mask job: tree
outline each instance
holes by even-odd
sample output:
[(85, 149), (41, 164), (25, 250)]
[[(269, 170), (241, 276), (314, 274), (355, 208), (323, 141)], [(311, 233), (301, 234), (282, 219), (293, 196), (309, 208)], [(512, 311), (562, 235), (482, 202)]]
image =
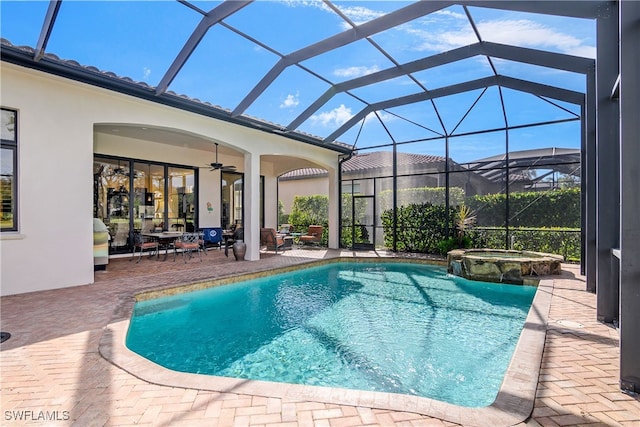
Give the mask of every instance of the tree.
[(328, 225), (328, 197), (325, 195), (314, 195), (312, 196), (295, 196), (292, 204), (292, 208), (289, 217), (289, 223), (290, 223), (297, 227), (307, 227), (310, 225)]

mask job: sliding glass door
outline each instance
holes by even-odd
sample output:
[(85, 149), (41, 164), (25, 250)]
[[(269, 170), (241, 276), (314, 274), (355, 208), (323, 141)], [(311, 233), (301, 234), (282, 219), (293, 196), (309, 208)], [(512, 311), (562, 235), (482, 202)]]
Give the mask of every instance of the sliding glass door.
[(168, 172), (169, 179), (168, 186), (168, 203), (167, 208), (168, 228), (173, 231), (195, 231), (195, 195), (194, 191), (195, 183), (195, 172), (193, 169), (169, 167)]
[(130, 212), (130, 170), (128, 161), (103, 158), (94, 158), (94, 217), (101, 219), (109, 229), (110, 239), (109, 245), (111, 253), (129, 250)]
[(223, 228), (227, 229), (238, 225), (242, 226), (243, 214), (243, 198), (244, 194), (243, 173), (229, 172), (221, 172), (221, 192), (222, 196), (221, 217), (221, 224)]
[(163, 165), (135, 162), (134, 167), (134, 228), (139, 229), (143, 232), (147, 232), (163, 227), (164, 217), (165, 183)]
[(94, 217), (102, 220), (108, 228), (110, 235), (110, 254), (131, 252), (131, 231), (138, 230), (144, 232), (155, 230), (192, 231), (197, 228), (196, 190), (197, 170), (190, 168), (128, 159), (94, 156)]

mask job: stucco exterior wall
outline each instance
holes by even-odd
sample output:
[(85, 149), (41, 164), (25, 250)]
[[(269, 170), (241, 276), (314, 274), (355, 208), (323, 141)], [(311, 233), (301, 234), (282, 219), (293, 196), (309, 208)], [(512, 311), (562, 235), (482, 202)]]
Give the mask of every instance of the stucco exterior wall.
[[(245, 159), (237, 163), (241, 172), (248, 158), (258, 158), (262, 155), (294, 155), (325, 168), (337, 167), (337, 153), (322, 148), (143, 100), (2, 62), (0, 66), (2, 107), (18, 110), (18, 232), (0, 232), (1, 295), (6, 295), (93, 283), (93, 154), (105, 154), (200, 167), (212, 154), (186, 146), (160, 144), (150, 141), (111, 136), (94, 132), (94, 125), (110, 123), (118, 124), (127, 123), (181, 130), (231, 146)], [(219, 214), (208, 215), (205, 202), (212, 201), (213, 206), (219, 206), (219, 173), (202, 169), (200, 175), (200, 226), (218, 226)], [(265, 219), (275, 226), (276, 197), (265, 197)], [(245, 192), (245, 206), (256, 206), (259, 196), (249, 187)], [(273, 169), (266, 165), (252, 171), (258, 175)], [(265, 189), (274, 190), (273, 175)], [(251, 232), (259, 239), (259, 229)], [(257, 246), (253, 251), (254, 260), (258, 250)], [(254, 240), (249, 236), (247, 244)]]
[(279, 182), (278, 197), (283, 203), (283, 209), (285, 214), (290, 214), (294, 197), (297, 195), (301, 196), (324, 195), (329, 195), (329, 181), (327, 177), (323, 177), (291, 180), (284, 180)]

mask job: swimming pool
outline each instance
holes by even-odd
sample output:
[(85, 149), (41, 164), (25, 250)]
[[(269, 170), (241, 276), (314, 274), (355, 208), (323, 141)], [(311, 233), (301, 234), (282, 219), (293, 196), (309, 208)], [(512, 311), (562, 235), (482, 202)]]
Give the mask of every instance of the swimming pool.
[(470, 407), (486, 406), (492, 403), (500, 387), (535, 292), (534, 287), (475, 282), (445, 274), (446, 269), (420, 264), (396, 263), (347, 263), (341, 262), (246, 282), (137, 303), (129, 327), (126, 345), (135, 352), (165, 367), (179, 371), (231, 377), (389, 392), (421, 396)]

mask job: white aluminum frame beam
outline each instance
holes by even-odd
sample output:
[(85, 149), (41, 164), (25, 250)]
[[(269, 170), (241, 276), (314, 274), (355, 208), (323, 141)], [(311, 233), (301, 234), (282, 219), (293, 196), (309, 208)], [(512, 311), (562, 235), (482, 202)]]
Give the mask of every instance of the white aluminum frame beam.
[(498, 58), (550, 68), (583, 74), (587, 74), (594, 66), (594, 60), (587, 58), (495, 43), (489, 42), (481, 42), (455, 49), (425, 58), (373, 73), (337, 84), (331, 87), (288, 125), (286, 130), (291, 131), (297, 128), (318, 110), (336, 94), (432, 68), (480, 55)]
[(615, 2), (603, 1), (582, 1), (560, 0), (510, 1), (498, 0), (471, 0), (457, 3), (467, 6), (486, 8), (551, 15), (577, 18), (594, 19), (598, 17), (601, 13), (605, 12), (609, 5)]
[(244, 113), (247, 109), (286, 68), (290, 66), (373, 35), (405, 23), (452, 5), (453, 1), (419, 1), (373, 20), (364, 23), (356, 27), (330, 37), (311, 45), (307, 46), (281, 58), (239, 104), (232, 112), (232, 116), (238, 116)]
[(369, 114), (373, 112), (432, 99), (443, 97), (493, 86), (499, 86), (550, 98), (578, 105), (583, 105), (586, 97), (583, 93), (555, 87), (499, 75), (465, 82), (428, 91), (371, 104), (360, 111), (331, 134), (325, 138), (324, 142), (332, 142)]
[(227, 0), (222, 3), (208, 12), (201, 20), (165, 74), (156, 88), (156, 96), (166, 91), (168, 87), (196, 48), (204, 36), (210, 28), (224, 19), (253, 2), (253, 0)]
[(51, 0), (50, 2), (43, 22), (43, 26), (34, 52), (34, 60), (39, 61), (44, 56), (46, 48), (62, 2), (62, 0)]

